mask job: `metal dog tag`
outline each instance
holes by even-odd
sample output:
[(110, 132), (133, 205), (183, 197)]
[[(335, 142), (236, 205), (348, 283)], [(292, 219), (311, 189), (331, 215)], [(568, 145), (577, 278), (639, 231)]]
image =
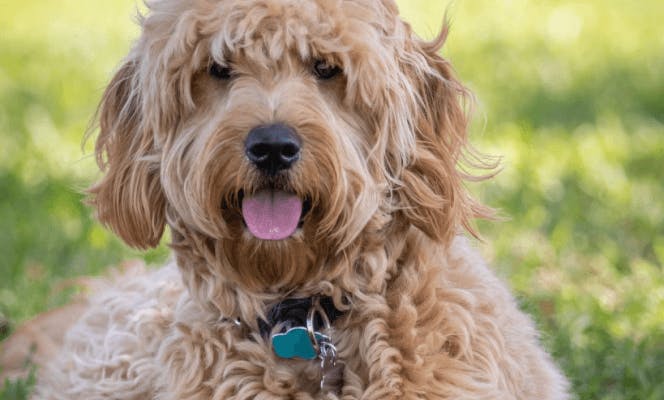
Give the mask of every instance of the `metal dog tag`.
[(319, 358), (321, 361), (321, 377), (320, 386), (321, 390), (325, 390), (326, 378), (333, 370), (336, 366), (337, 362), (337, 350), (335, 346), (328, 341), (320, 342), (320, 353)]

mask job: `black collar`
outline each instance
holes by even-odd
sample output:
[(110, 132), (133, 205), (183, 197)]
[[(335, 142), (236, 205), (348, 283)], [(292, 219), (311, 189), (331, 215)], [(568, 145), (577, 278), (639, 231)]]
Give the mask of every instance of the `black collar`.
[[(283, 330), (287, 330), (294, 327), (306, 327), (307, 316), (309, 311), (313, 305), (313, 297), (307, 298), (290, 298), (278, 303), (271, 308), (267, 315), (267, 321), (262, 319), (258, 319), (258, 323), (261, 336), (266, 338), (269, 337), (273, 328), (278, 325), (282, 325)], [(320, 305), (329, 320), (330, 324), (334, 324), (335, 320), (344, 315), (344, 312), (337, 309), (331, 297), (319, 297)], [(316, 313), (314, 321), (315, 330), (323, 327), (324, 322), (320, 316)]]

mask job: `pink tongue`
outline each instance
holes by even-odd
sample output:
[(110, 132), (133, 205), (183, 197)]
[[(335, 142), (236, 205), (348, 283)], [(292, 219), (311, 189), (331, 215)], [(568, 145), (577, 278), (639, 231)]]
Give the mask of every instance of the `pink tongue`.
[(264, 190), (257, 193), (253, 196), (244, 198), (242, 202), (242, 211), (245, 223), (250, 231), (256, 238), (264, 240), (282, 240), (287, 238), (293, 234), (297, 228), (302, 210), (302, 202), (297, 196), (285, 192), (279, 191)]

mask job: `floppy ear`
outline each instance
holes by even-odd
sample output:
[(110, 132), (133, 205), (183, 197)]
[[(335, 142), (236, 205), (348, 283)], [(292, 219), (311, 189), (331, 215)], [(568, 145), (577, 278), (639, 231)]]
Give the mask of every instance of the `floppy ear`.
[(105, 174), (102, 179), (88, 190), (88, 203), (96, 208), (96, 217), (131, 246), (142, 249), (157, 246), (163, 233), (165, 225), (165, 198), (162, 192), (159, 175), (159, 157), (155, 153), (153, 134), (146, 124), (142, 122), (141, 99), (136, 61), (130, 58), (118, 71), (105, 91), (98, 111), (100, 132), (95, 145), (95, 151), (98, 165)]
[(459, 163), (490, 170), (496, 166), (484, 161), (481, 155), (468, 146), (467, 139), (467, 106), (471, 99), (468, 91), (455, 77), (449, 63), (438, 54), (448, 34), (446, 25), (437, 38), (430, 42), (424, 42), (414, 36), (409, 40), (402, 66), (410, 83), (410, 90), (415, 90), (412, 125), (415, 131), (415, 143), (413, 154), (409, 155), (410, 162), (401, 173), (401, 187), (397, 192), (400, 210), (408, 221), (434, 240), (443, 241), (449, 240), (463, 228), (475, 236), (476, 232), (471, 222), (476, 217), (491, 217), (493, 211), (472, 199), (464, 186), (464, 180), (475, 180), (482, 179), (459, 170)]

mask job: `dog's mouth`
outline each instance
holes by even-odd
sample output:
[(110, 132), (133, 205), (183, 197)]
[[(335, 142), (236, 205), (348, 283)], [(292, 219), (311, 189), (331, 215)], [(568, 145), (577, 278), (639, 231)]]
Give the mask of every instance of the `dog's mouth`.
[(264, 189), (249, 195), (245, 195), (243, 191), (239, 192), (238, 197), (242, 215), (245, 226), (254, 237), (263, 240), (277, 241), (286, 239), (293, 235), (304, 223), (304, 219), (311, 208), (311, 202), (308, 198), (302, 199), (293, 193), (274, 189)]

